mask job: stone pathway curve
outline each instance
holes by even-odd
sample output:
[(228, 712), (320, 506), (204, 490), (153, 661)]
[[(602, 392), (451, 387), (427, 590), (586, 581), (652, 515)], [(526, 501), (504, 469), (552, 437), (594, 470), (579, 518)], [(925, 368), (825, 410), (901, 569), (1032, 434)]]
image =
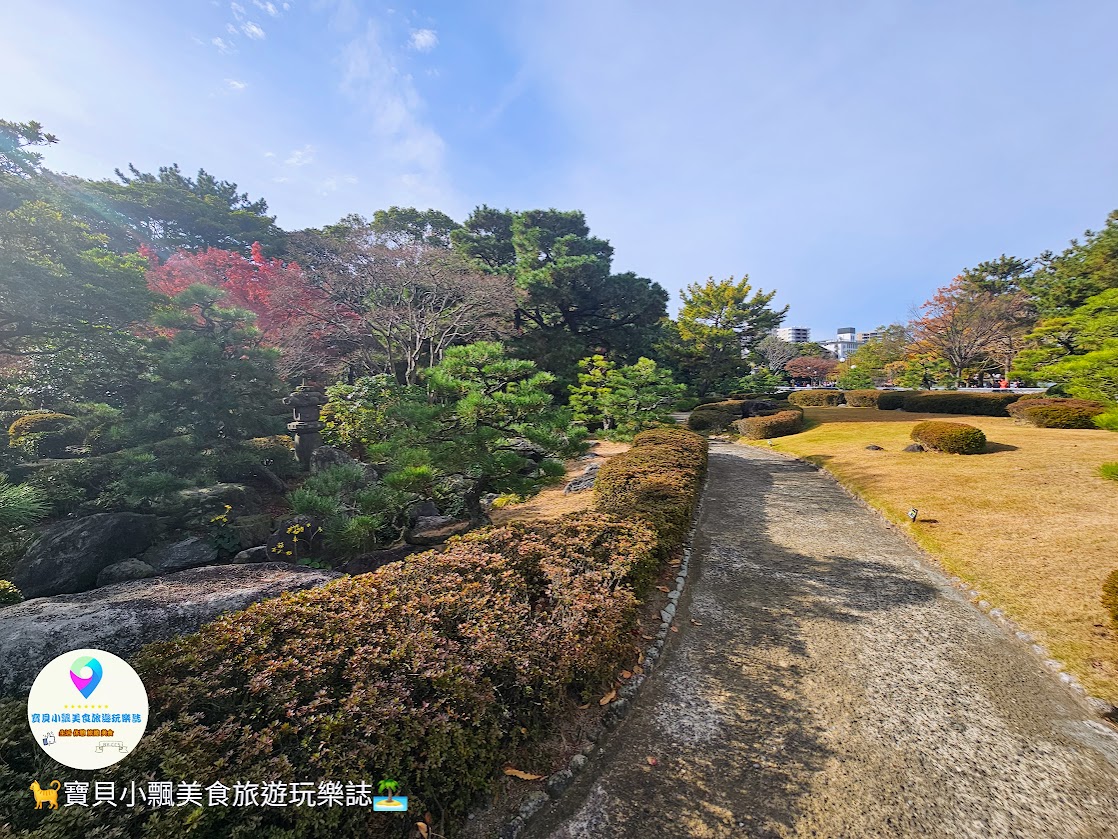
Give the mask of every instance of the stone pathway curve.
[(601, 755), (552, 811), (543, 815), (527, 832), (534, 839), (722, 837), (975, 837), (1111, 839), (1118, 836), (1118, 735), (1048, 673), (1024, 644), (1007, 635), (969, 603), (902, 538), (815, 468), (754, 447), (712, 444), (710, 476), (694, 547), (692, 575), (666, 657)]

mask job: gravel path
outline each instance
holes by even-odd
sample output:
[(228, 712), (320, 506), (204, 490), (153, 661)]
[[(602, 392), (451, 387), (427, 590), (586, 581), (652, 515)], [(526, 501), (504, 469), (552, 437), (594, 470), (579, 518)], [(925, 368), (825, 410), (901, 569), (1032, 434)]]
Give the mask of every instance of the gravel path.
[(552, 811), (531, 826), (531, 837), (642, 837), (983, 837), (1118, 838), (1118, 736), (1043, 668), (1025, 645), (1001, 631), (920, 558), (920, 554), (826, 476), (805, 464), (751, 447), (713, 444), (710, 478), (695, 542), (691, 578), (668, 656), (600, 757)]

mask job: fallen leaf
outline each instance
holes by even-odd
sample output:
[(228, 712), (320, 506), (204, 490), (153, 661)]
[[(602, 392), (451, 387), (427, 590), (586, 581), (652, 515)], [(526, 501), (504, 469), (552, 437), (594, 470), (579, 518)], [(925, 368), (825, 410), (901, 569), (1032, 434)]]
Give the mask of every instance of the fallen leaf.
[(538, 780), (544, 777), (543, 775), (528, 773), (511, 767), (507, 767), (503, 770), (505, 775), (524, 780)]
[(590, 703), (586, 703), (586, 704), (578, 706), (579, 711), (580, 710), (585, 710), (590, 708)]
[(677, 626), (673, 624), (670, 628), (672, 632), (678, 632), (679, 630)]
[(681, 563), (681, 561), (677, 559), (669, 562), (669, 565), (674, 566), (679, 566)]
[(657, 766), (659, 762), (658, 759), (652, 756), (645, 757), (649, 766)]
[(429, 829), (426, 823), (421, 821), (416, 823), (416, 828), (419, 834), (423, 839), (427, 839), (429, 836)]
[(641, 637), (645, 640), (646, 640), (650, 641), (655, 639), (655, 635), (649, 635), (645, 634)]
[(520, 731), (523, 735), (528, 735), (528, 730), (526, 727), (522, 727), (521, 726)]
[(691, 625), (696, 626), (703, 626), (700, 622), (693, 619), (690, 620)]
[(668, 587), (664, 586), (657, 586), (657, 590), (661, 591), (662, 592), (667, 593), (671, 590)]
[(642, 667), (639, 665), (633, 667), (632, 673), (636, 674), (640, 674), (644, 672)]
[(604, 696), (599, 700), (599, 705), (604, 706), (610, 703), (615, 699), (617, 694), (616, 690), (612, 690)]
[(629, 679), (633, 675), (631, 671), (627, 670), (623, 670), (620, 675), (622, 679)]

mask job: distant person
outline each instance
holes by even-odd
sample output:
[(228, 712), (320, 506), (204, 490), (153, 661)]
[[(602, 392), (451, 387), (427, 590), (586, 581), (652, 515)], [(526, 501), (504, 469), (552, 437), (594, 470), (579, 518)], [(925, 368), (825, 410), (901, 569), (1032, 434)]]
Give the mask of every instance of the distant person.
[(1007, 389), (1009, 386), (1009, 382), (1004, 378), (1000, 380), (998, 385), (999, 389)]

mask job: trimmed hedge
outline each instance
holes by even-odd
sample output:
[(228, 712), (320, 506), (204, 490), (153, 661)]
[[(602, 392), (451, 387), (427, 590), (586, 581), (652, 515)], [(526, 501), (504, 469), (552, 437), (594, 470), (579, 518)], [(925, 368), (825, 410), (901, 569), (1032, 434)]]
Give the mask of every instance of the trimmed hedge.
[(984, 433), (979, 429), (966, 424), (936, 421), (919, 422), (911, 431), (911, 438), (924, 446), (941, 452), (957, 454), (977, 454), (985, 451), (986, 441)]
[(1017, 394), (985, 393), (969, 393), (965, 391), (944, 391), (926, 392), (909, 392), (904, 395), (903, 408), (906, 412), (956, 414), (990, 416), (1008, 416), (1007, 407), (1021, 397)]
[(1115, 627), (1118, 628), (1118, 569), (1109, 575), (1104, 583), (1102, 592), (1102, 604)]
[(883, 391), (875, 390), (852, 390), (844, 392), (845, 403), (852, 407), (878, 407), (878, 403)]
[(788, 401), (795, 405), (806, 406), (814, 406), (835, 407), (843, 404), (843, 392), (838, 390), (822, 389), (815, 390), (795, 391), (789, 394)]
[(1035, 398), (1027, 400), (1020, 400), (1007, 407), (1008, 414), (1016, 419), (1037, 427), (1071, 429), (1092, 429), (1097, 428), (1093, 418), (1105, 412), (1103, 403), (1091, 400), (1056, 398)]
[(688, 428), (693, 431), (719, 431), (727, 429), (733, 421), (743, 416), (743, 406), (747, 403), (743, 400), (723, 400), (721, 401), (702, 404), (694, 409), (688, 418)]
[(634, 437), (632, 449), (609, 459), (599, 470), (595, 484), (596, 508), (602, 512), (628, 520), (643, 519), (652, 525), (660, 540), (659, 552), (662, 557), (669, 555), (682, 544), (690, 527), (691, 518), (697, 503), (707, 464), (707, 442), (700, 436), (680, 428), (662, 428), (642, 432)]
[(876, 407), (880, 410), (897, 410), (904, 408), (904, 401), (908, 393), (903, 391), (881, 391), (878, 397)]
[(733, 426), (741, 436), (747, 439), (769, 439), (781, 436), (797, 433), (803, 430), (803, 412), (789, 410), (766, 416), (751, 417), (735, 421)]

